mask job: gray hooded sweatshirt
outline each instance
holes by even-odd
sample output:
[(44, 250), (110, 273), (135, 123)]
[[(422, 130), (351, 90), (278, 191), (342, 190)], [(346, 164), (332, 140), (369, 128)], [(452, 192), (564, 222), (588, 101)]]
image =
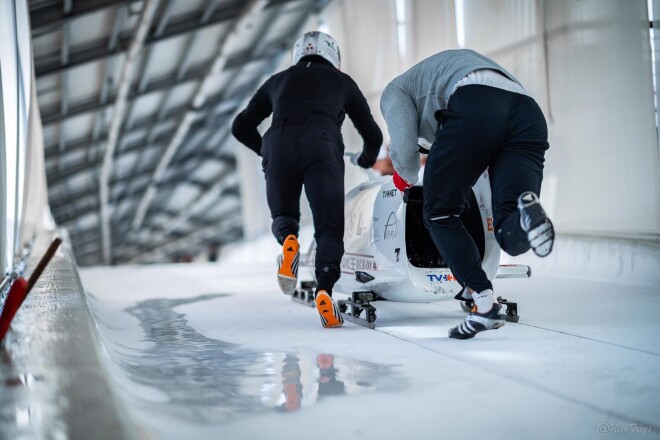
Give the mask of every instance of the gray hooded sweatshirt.
[(383, 91), (380, 103), (382, 113), (386, 122), (391, 142), (390, 153), (394, 167), (401, 177), (411, 184), (417, 183), (420, 168), (418, 139), (423, 139), (428, 145), (432, 145), (438, 124), (434, 114), (439, 110), (446, 109), (450, 97), (459, 81), (472, 72), (482, 69), (490, 69), (500, 72), (513, 81), (520, 84), (513, 76), (498, 64), (473, 50), (465, 49), (442, 51), (422, 61), (391, 81)]

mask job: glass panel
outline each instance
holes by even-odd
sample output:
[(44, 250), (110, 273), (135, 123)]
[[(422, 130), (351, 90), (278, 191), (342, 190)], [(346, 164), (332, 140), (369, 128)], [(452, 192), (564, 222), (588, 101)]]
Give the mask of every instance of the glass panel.
[(15, 32), (14, 1), (1, 1), (0, 6), (0, 27), (3, 31), (3, 36), (0, 40), (0, 74), (2, 93), (3, 120), (4, 130), (3, 148), (4, 158), (3, 162), (2, 203), (3, 216), (2, 245), (2, 265), (5, 273), (10, 272), (13, 260), (17, 202), (16, 197), (16, 186), (18, 159), (17, 155), (18, 135), (18, 85)]
[(26, 0), (15, 0), (16, 26), (16, 42), (18, 50), (18, 61), (17, 59), (19, 85), (18, 90), (19, 112), (18, 125), (17, 150), (16, 208), (15, 213), (16, 222), (14, 248), (14, 253), (19, 254), (25, 244), (20, 242), (21, 233), (25, 182), (27, 177), (26, 168), (28, 133), (28, 121), (31, 86), (31, 62), (32, 56), (30, 38), (29, 15)]

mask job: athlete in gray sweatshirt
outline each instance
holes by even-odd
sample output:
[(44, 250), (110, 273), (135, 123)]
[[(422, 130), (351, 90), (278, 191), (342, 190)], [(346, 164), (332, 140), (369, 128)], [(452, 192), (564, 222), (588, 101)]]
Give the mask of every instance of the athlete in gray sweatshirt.
[(466, 207), (466, 198), (479, 176), (488, 170), (491, 183), (495, 234), (502, 249), (512, 255), (519, 255), (532, 248), (537, 255), (546, 256), (551, 252), (554, 239), (554, 228), (538, 201), (541, 185), (545, 151), (548, 147), (546, 122), (540, 108), (513, 75), (492, 60), (471, 50), (463, 49), (440, 52), (420, 62), (388, 84), (382, 94), (381, 109), (387, 124), (391, 142), (390, 152), (395, 170), (394, 182), (401, 191), (418, 181), (420, 149), (428, 154), (424, 176), (424, 219), (436, 246), (456, 278), (465, 287), (457, 299), (473, 301), (477, 309), (448, 333), (450, 337), (460, 339), (472, 338), (481, 331), (499, 328), (505, 323), (500, 315), (501, 306), (496, 302), (492, 286), (481, 266), (481, 257), (473, 239), (461, 222), (460, 216)]

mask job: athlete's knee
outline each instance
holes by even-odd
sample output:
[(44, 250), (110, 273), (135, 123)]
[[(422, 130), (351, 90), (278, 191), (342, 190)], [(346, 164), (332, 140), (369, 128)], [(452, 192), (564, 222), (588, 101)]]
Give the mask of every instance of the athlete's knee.
[(518, 256), (523, 254), (529, 250), (530, 248), (529, 242), (518, 234), (514, 234), (511, 230), (505, 230), (501, 229), (496, 229), (495, 237), (501, 249), (508, 254), (512, 256)]
[(461, 225), (462, 223), (460, 218), (460, 214), (456, 213), (442, 214), (436, 214), (425, 212), (423, 217), (425, 226), (429, 229), (438, 226), (444, 228), (453, 228)]
[(503, 251), (512, 256), (517, 256), (527, 252), (530, 248), (526, 235), (520, 226), (520, 219), (516, 212), (505, 215), (496, 215), (494, 219), (494, 228), (496, 240)]

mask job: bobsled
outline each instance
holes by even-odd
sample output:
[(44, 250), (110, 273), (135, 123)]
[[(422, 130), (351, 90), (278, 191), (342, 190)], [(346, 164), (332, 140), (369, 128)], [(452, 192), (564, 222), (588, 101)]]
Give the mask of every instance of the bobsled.
[[(429, 302), (452, 299), (461, 291), (462, 287), (453, 275), (435, 245), (423, 221), (423, 186), (416, 185), (401, 193), (394, 185), (390, 176), (382, 177), (367, 169), (368, 178), (345, 195), (345, 212), (344, 253), (341, 263), (341, 275), (332, 292), (347, 293), (350, 298), (337, 300), (344, 319), (375, 329), (376, 309), (373, 303), (382, 300), (405, 302)], [(522, 265), (500, 265), (500, 248), (494, 234), (490, 183), (487, 171), (479, 177), (469, 194), (468, 207), (461, 215), (462, 222), (474, 240), (479, 251), (483, 269), (490, 280), (497, 278), (529, 278), (532, 269)], [(293, 296), (293, 300), (313, 306), (315, 282), (310, 280), (301, 282)], [(517, 304), (500, 297), (499, 302), (506, 306), (505, 320), (518, 322)], [(301, 259), (301, 266), (313, 268), (316, 246), (314, 240), (308, 251)], [(470, 301), (461, 301), (460, 305), (466, 313), (472, 306)]]

